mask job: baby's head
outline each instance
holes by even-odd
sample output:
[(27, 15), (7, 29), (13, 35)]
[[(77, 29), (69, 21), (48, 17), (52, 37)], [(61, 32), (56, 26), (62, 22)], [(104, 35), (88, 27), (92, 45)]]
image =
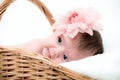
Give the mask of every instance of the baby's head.
[(84, 10), (80, 9), (74, 10), (69, 12), (65, 15), (61, 17), (53, 25), (54, 34), (51, 36), (54, 36), (54, 40), (55, 38), (57, 42), (56, 41), (57, 45), (56, 48), (52, 49), (49, 49), (49, 55), (46, 55), (50, 58), (59, 63), (63, 62), (76, 60), (81, 59), (94, 55), (103, 53), (103, 48), (102, 39), (100, 33), (98, 31), (102, 29), (100, 24), (97, 21), (100, 17), (98, 13), (92, 8), (91, 8)]
[(92, 56), (94, 55), (103, 53), (103, 47), (101, 35), (100, 36), (99, 30), (101, 30), (102, 29), (100, 24), (97, 21), (100, 17), (98, 13), (92, 9), (90, 8), (85, 10), (79, 9), (68, 12), (66, 15), (60, 17), (60, 19), (56, 20), (52, 27), (53, 31), (54, 31), (52, 35), (46, 39), (41, 43), (45, 43), (44, 46), (45, 47), (40, 48), (41, 46), (41, 44), (39, 40), (30, 42), (30, 45), (28, 45), (27, 49), (33, 51), (35, 51), (53, 60), (58, 63), (66, 62), (76, 60), (82, 59), (87, 57)]

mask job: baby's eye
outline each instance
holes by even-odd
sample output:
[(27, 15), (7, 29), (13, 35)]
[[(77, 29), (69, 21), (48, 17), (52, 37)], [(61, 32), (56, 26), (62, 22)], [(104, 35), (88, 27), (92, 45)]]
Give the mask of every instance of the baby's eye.
[(61, 43), (62, 42), (62, 38), (60, 36), (58, 39), (58, 43)]
[(63, 55), (63, 58), (65, 62), (68, 62), (68, 57), (65, 55)]

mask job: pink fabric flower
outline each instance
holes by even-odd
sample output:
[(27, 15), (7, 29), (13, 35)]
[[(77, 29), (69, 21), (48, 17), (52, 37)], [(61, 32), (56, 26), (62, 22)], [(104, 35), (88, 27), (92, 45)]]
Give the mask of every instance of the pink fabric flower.
[(99, 13), (97, 12), (92, 8), (89, 8), (85, 10), (81, 9), (78, 9), (70, 11), (65, 15), (61, 16), (53, 25), (52, 29), (55, 30), (57, 30), (57, 34), (59, 35), (63, 34), (64, 36), (64, 34), (70, 37), (70, 38), (74, 38), (79, 32), (82, 33), (87, 33), (92, 36), (93, 34), (93, 30), (100, 31), (98, 30), (102, 30), (102, 29), (101, 25), (97, 22), (100, 17)]

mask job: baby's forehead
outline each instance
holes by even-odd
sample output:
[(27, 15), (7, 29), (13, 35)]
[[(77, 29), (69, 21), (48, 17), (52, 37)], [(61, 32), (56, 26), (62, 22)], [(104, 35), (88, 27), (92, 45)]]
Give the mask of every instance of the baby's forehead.
[[(55, 33), (53, 34), (57, 37), (55, 38), (61, 37), (66, 38), (70, 38), (68, 35), (63, 33), (59, 33), (59, 31), (57, 30), (53, 32)], [(71, 38), (71, 41), (77, 43), (78, 44), (79, 43), (81, 39), (81, 35), (83, 34), (79, 33), (73, 38)]]
[(63, 34), (58, 30), (56, 30), (53, 32), (54, 36), (59, 37), (59, 36), (63, 36), (65, 34)]
[(82, 38), (81, 34), (79, 34), (71, 41), (73, 41), (73, 45), (78, 49), (80, 45), (81, 43), (82, 45)]
[(80, 42), (82, 38), (82, 34), (80, 32), (79, 34), (75, 36), (73, 40), (76, 42)]

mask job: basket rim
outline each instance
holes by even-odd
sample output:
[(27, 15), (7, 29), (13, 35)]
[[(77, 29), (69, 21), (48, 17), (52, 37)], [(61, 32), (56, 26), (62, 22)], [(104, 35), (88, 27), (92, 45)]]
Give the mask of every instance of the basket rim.
[[(5, 51), (9, 52), (18, 53), (15, 55), (20, 55), (21, 56), (33, 58), (38, 60), (39, 62), (39, 60), (43, 62), (49, 66), (50, 66), (59, 71), (66, 74), (72, 78), (78, 80), (78, 79), (85, 80), (93, 80), (89, 77), (76, 72), (64, 67), (61, 65), (56, 63), (52, 60), (48, 58), (43, 56), (36, 52), (31, 52), (23, 49), (17, 48), (12, 48), (8, 47), (10, 48), (6, 47), (0, 47), (0, 53), (4, 52)], [(0, 55), (1, 57), (1, 53)]]

